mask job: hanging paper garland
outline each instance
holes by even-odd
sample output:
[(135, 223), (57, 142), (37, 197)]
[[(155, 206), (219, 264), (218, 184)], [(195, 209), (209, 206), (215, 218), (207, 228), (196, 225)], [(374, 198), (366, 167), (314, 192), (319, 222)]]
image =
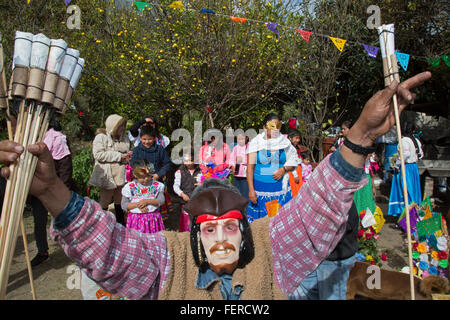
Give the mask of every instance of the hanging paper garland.
[(184, 5), (182, 1), (175, 1), (173, 2), (169, 5), (168, 6), (173, 8), (176, 9), (184, 9)]
[(150, 3), (135, 1), (134, 2), (137, 8), (140, 12), (144, 12), (142, 11), (146, 8), (144, 7), (150, 6)]
[(311, 34), (313, 33), (311, 32), (299, 29), (296, 29), (301, 35), (306, 42), (309, 42)]
[(410, 55), (405, 53), (395, 52), (395, 53), (400, 64), (402, 68), (406, 71), (408, 66), (409, 60)]
[(444, 61), (448, 68), (449, 66), (450, 68), (450, 61), (449, 57), (450, 57), (449, 55), (445, 55), (441, 56), (442, 60), (444, 60)]
[(265, 24), (269, 30), (270, 30), (275, 33), (279, 36), (281, 31), (277, 30), (277, 28), (279, 25), (275, 23), (271, 22), (266, 22)]
[(230, 18), (231, 20), (237, 22), (244, 23), (249, 19), (245, 18), (239, 17), (230, 16)]
[(214, 15), (216, 14), (213, 10), (209, 9), (202, 8), (200, 11), (201, 13), (214, 14)]
[(363, 45), (363, 46), (368, 54), (370, 58), (376, 58), (378, 53), (379, 48), (377, 47), (372, 46), (364, 44)]
[(342, 52), (345, 44), (346, 42), (346, 40), (334, 37), (329, 36), (329, 37), (335, 45), (340, 52)]
[[(204, 8), (200, 8), (201, 13), (211, 14), (228, 17), (233, 21), (243, 23), (247, 22), (249, 19), (241, 17), (230, 16), (219, 14), (210, 9)], [(409, 63), (409, 59), (410, 55), (405, 53), (396, 52), (397, 58), (402, 68), (406, 71)], [(342, 52), (347, 40), (330, 36), (318, 34), (320, 36), (327, 37), (332, 40), (339, 51)], [(370, 45), (362, 44), (370, 58), (376, 58), (379, 48)], [(269, 30), (280, 36), (280, 31), (276, 28), (280, 26), (279, 24), (271, 22), (266, 22), (265, 24)], [(296, 29), (301, 35), (306, 42), (309, 42), (312, 32), (300, 29)], [(167, 7), (184, 10), (185, 7), (182, 1), (174, 1)], [(146, 7), (152, 5), (146, 2), (134, 1), (134, 3), (139, 11), (142, 12)], [(440, 58), (438, 57), (431, 59), (427, 57), (419, 57), (424, 58), (434, 67), (438, 66), (440, 62)], [(440, 56), (447, 66), (450, 67), (450, 62), (449, 55)], [(68, 6), (71, 0), (64, 0), (66, 6)], [(261, 22), (263, 21), (252, 20), (250, 21)], [(31, 0), (27, 0), (28, 5)], [(191, 11), (196, 11), (192, 9), (187, 9)], [(294, 28), (285, 27), (292, 30)]]
[(428, 58), (426, 58), (429, 63), (430, 63), (432, 67), (435, 67), (439, 65), (440, 63), (440, 58), (438, 57), (436, 57), (432, 59)]

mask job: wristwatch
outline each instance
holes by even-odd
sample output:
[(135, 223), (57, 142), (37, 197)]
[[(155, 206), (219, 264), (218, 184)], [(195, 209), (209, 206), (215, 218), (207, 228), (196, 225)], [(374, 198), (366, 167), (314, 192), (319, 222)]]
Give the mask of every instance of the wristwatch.
[(376, 147), (363, 147), (363, 146), (352, 143), (346, 136), (343, 143), (343, 144), (355, 153), (359, 154), (366, 155), (370, 154), (376, 151)]

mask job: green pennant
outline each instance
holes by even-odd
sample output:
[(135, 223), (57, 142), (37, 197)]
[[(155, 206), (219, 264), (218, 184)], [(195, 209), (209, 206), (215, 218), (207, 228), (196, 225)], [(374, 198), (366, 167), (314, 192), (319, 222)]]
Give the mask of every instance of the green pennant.
[(146, 7), (150, 5), (150, 3), (135, 1), (134, 2), (136, 6), (140, 12), (144, 12), (143, 11), (145, 8)]
[(448, 68), (449, 66), (450, 68), (450, 55), (444, 55), (440, 57), (443, 59), (441, 60), (445, 60), (444, 61)]
[(430, 63), (432, 67), (435, 67), (439, 65), (440, 63), (440, 58), (438, 57), (436, 57), (432, 59), (430, 58), (426, 58), (429, 63)]
[(428, 205), (430, 209), (430, 211), (432, 211), (432, 207), (430, 198), (428, 195), (422, 202), (420, 206), (424, 211), (426, 210), (426, 206)]

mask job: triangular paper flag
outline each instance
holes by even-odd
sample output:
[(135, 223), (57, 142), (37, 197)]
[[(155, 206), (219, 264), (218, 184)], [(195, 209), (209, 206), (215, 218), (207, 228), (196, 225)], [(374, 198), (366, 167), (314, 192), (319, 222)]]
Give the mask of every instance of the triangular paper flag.
[(134, 2), (136, 6), (140, 12), (144, 12), (143, 11), (145, 8), (146, 7), (150, 5), (150, 3), (135, 1)]
[(363, 45), (364, 47), (369, 56), (369, 57), (374, 58), (378, 57), (377, 56), (377, 55), (379, 48), (377, 47), (372, 46), (364, 44)]
[(420, 206), (423, 210), (425, 210), (427, 205), (431, 208), (432, 208), (431, 201), (429, 196), (426, 196), (422, 202)]
[(247, 20), (247, 18), (244, 18), (231, 16), (230, 17), (231, 20), (236, 22), (245, 23)]
[(175, 1), (173, 2), (168, 6), (176, 9), (184, 9), (184, 5), (182, 1)]
[(346, 40), (342, 39), (329, 36), (329, 37), (333, 42), (338, 49), (338, 50), (342, 52), (343, 49), (346, 42)]
[(427, 206), (424, 218), (422, 219), (424, 220), (432, 217), (432, 214), (429, 206)]
[(444, 61), (448, 68), (449, 66), (450, 68), (450, 55), (444, 55), (440, 57), (443, 59), (441, 60), (445, 60)]
[(202, 8), (200, 11), (202, 13), (212, 14), (216, 14), (213, 10), (209, 9)]
[(301, 34), (301, 35), (306, 42), (309, 42), (311, 34), (313, 33), (311, 32), (299, 29), (296, 30)]
[(376, 224), (374, 227), (375, 232), (378, 233), (379, 233), (381, 229), (385, 222), (385, 219), (381, 210), (377, 205), (375, 211), (373, 215), (376, 222)]
[(370, 209), (368, 207), (365, 211), (365, 214), (362, 220), (361, 221), (361, 225), (365, 228), (367, 228), (373, 225), (376, 225), (377, 223)]
[(408, 66), (409, 60), (410, 55), (405, 53), (395, 52), (395, 53), (400, 64), (402, 68), (406, 71)]
[(280, 35), (280, 31), (278, 29), (277, 31), (278, 24), (270, 22), (266, 22), (268, 23), (265, 23), (268, 29), (277, 34), (278, 35)]
[(439, 65), (440, 63), (440, 58), (438, 57), (436, 57), (432, 59), (428, 58), (426, 58), (429, 63), (430, 63), (432, 67), (435, 67)]

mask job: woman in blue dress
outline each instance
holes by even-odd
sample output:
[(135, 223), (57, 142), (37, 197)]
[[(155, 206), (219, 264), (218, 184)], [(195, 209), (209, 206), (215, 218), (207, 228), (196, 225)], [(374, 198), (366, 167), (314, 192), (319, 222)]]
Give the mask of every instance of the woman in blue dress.
[(251, 140), (247, 151), (248, 157), (247, 177), (249, 189), (249, 204), (247, 214), (249, 222), (269, 215), (271, 217), (275, 216), (283, 205), (292, 199), (292, 193), (289, 186), (289, 177), (288, 172), (294, 170), (297, 166), (298, 158), (297, 153), (288, 138), (280, 133), (281, 126), (281, 122), (279, 118), (276, 114), (269, 114), (263, 121), (263, 127), (264, 131)]
[[(422, 201), (420, 178), (419, 171), (417, 163), (419, 159), (422, 159), (424, 155), (420, 141), (413, 136), (414, 128), (413, 124), (405, 122), (403, 125), (402, 131), (403, 135), (401, 140), (405, 165), (406, 180), (408, 195), (408, 202), (410, 206), (413, 202), (419, 205)], [(398, 155), (396, 162), (396, 167), (400, 169), (394, 174), (391, 187), (389, 206), (388, 215), (397, 216), (401, 215), (405, 208), (405, 199), (403, 189), (402, 171), (400, 165), (400, 160)]]

